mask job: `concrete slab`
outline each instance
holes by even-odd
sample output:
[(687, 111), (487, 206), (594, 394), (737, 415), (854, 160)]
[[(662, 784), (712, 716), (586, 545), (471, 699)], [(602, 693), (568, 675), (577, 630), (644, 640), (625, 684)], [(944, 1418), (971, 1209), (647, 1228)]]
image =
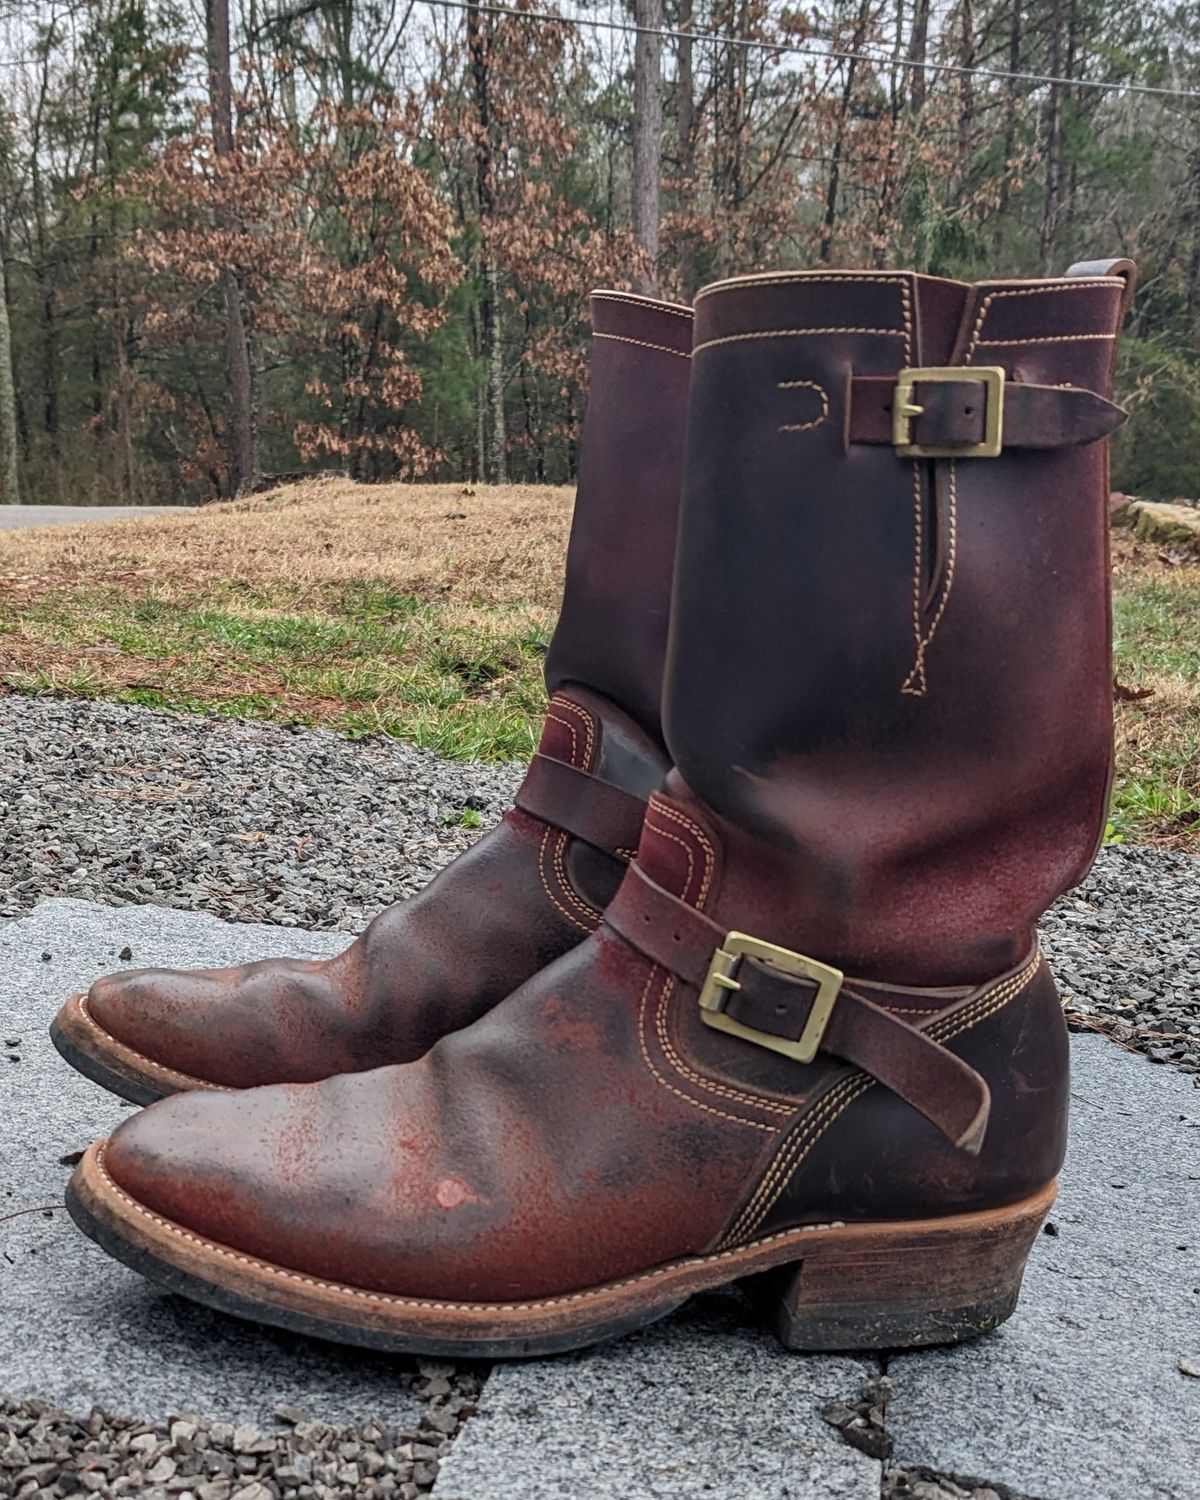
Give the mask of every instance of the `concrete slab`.
[(1072, 1139), (1060, 1197), (1050, 1218), (1058, 1234), (1041, 1236), (1031, 1259), (1019, 1312), (1000, 1331), (974, 1345), (893, 1357), (888, 1368), (896, 1390), (887, 1410), (887, 1425), (896, 1445), (892, 1462), (902, 1468), (924, 1466), (1001, 1485), (1038, 1500), (1193, 1500), (1200, 1495), (1200, 1380), (1180, 1366), (1200, 1370), (1200, 1097), (1195, 1078), (1130, 1055), (1102, 1037), (1074, 1037)]
[(555, 1360), (499, 1366), (484, 1389), (479, 1414), (468, 1423), (440, 1469), (434, 1500), (746, 1500), (879, 1500), (880, 1464), (849, 1447), (818, 1413), (822, 1403), (833, 1398), (856, 1400), (863, 1380), (878, 1370), (876, 1364), (845, 1357), (798, 1357), (785, 1353), (774, 1338), (748, 1324), (748, 1311), (734, 1294), (699, 1298), (673, 1318), (612, 1345)]
[(409, 1366), (398, 1360), (363, 1354), (236, 1323), (152, 1288), (151, 1284), (109, 1259), (75, 1230), (62, 1208), (62, 1192), (70, 1170), (58, 1160), (110, 1131), (129, 1109), (67, 1067), (50, 1044), (46, 1027), (64, 996), (106, 970), (123, 966), (117, 955), (128, 944), (138, 964), (210, 965), (245, 961), (280, 953), (317, 958), (340, 950), (346, 937), (224, 923), (216, 918), (150, 907), (115, 909), (69, 899), (46, 900), (29, 916), (0, 923), (0, 1042), (20, 1037), (19, 1048), (0, 1047), (0, 1394), (9, 1398), (40, 1397), (81, 1415), (97, 1403), (118, 1415), (146, 1418), (191, 1411), (215, 1420), (266, 1425), (279, 1404), (299, 1408), (313, 1418), (345, 1424), (375, 1416), (402, 1426), (415, 1425), (424, 1406), (408, 1389)]
[(190, 508), (177, 506), (77, 506), (31, 505), (27, 506), (0, 506), (0, 530), (23, 529), (53, 525), (94, 523), (126, 518), (182, 512)]

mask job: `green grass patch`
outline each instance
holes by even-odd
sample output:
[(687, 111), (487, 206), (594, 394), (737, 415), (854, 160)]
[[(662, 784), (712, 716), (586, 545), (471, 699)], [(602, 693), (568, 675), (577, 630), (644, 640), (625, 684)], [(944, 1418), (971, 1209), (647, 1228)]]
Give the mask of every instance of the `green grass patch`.
[[(372, 580), (272, 584), (269, 588), (219, 580), (192, 584), (165, 581), (131, 590), (112, 583), (57, 585), (26, 595), (0, 595), (0, 648), (4, 682), (14, 691), (116, 701), (172, 710), (327, 725), (349, 736), (388, 735), (416, 743), (449, 758), (494, 760), (526, 757), (534, 747), (544, 705), (542, 669), (553, 621), (545, 610), (442, 598), (424, 599)], [(1117, 681), (1142, 697), (1118, 703), (1118, 765), (1108, 837), (1200, 847), (1200, 568), (1163, 573), (1138, 563), (1119, 578), (1114, 612)]]

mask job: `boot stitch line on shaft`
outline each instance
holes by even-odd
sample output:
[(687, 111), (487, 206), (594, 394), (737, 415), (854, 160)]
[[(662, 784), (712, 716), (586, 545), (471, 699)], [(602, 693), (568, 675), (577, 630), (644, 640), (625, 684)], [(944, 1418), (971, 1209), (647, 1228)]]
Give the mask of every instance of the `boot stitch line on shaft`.
[(1066, 335), (1024, 340), (989, 340), (981, 337), (986, 314), (994, 302), (999, 300), (1038, 295), (1051, 295), (1083, 290), (1112, 289), (1115, 278), (1098, 280), (1049, 281), (1035, 286), (1001, 289), (987, 293), (980, 301), (971, 335), (962, 362), (970, 365), (974, 352), (980, 343), (988, 347), (1006, 344), (1073, 341), (1077, 338), (1094, 339), (1116, 338), (1116, 334)]
[(895, 337), (904, 337), (904, 329), (895, 328), (837, 326), (833, 327), (794, 328), (754, 331), (717, 337), (694, 345), (693, 353), (697, 354), (703, 350), (723, 345), (747, 341), (779, 338), (821, 336), (837, 334), (868, 335)]
[[(556, 897), (552, 891), (546, 875), (547, 844), (556, 831), (546, 826), (540, 845), (538, 865), (539, 878), (544, 892), (551, 904), (570, 925), (588, 934), (594, 931), (600, 920), (600, 914), (594, 912), (568, 890), (563, 890), (563, 895), (567, 897), (583, 916), (586, 920), (572, 914)], [(563, 834), (559, 836), (564, 843), (568, 835)]]
[(687, 359), (691, 359), (691, 352), (678, 350), (668, 346), (626, 336), (602, 332), (593, 331), (591, 338), (618, 342)]
[(553, 867), (561, 893), (593, 922), (593, 926), (599, 923), (602, 913), (576, 891), (571, 881), (565, 865), (565, 855), (570, 836), (562, 832), (555, 845)]
[(699, 1110), (729, 1122), (770, 1133), (779, 1133), (781, 1125), (751, 1119), (721, 1110), (677, 1088), (666, 1079), (655, 1065), (646, 1042), (647, 1024), (647, 1003), (650, 990), (660, 973), (665, 973), (662, 1003), (666, 1003), (673, 991), (674, 976), (655, 963), (651, 967), (639, 1001), (638, 1018), (638, 1040), (642, 1058), (653, 1079), (668, 1092)]
[(799, 423), (781, 424), (777, 430), (782, 433), (798, 433), (812, 430), (818, 427), (827, 419), (830, 409), (830, 403), (828, 393), (822, 385), (815, 381), (803, 379), (776, 382), (779, 390), (808, 389), (816, 391), (820, 398), (822, 410), (819, 416), (807, 422)]
[[(869, 1075), (860, 1075), (835, 1086), (823, 1103), (828, 1107), (839, 1090), (848, 1086), (853, 1090), (820, 1131), (813, 1133), (811, 1118), (801, 1123), (796, 1133), (786, 1142), (751, 1198), (718, 1243), (723, 1246), (752, 1233), (781, 1196), (813, 1148), (849, 1104), (877, 1084)], [(1040, 950), (1026, 968), (941, 1021), (932, 1023), (927, 1032), (933, 1039), (943, 1043), (986, 1020), (1024, 992), (1040, 970), (1043, 961)]]
[(566, 698), (555, 696), (548, 707), (547, 716), (562, 727), (567, 728), (572, 737), (572, 757), (573, 763), (578, 751), (575, 728), (570, 721), (559, 716), (555, 709), (573, 711), (578, 717), (584, 728), (586, 737), (583, 769), (590, 772), (593, 768), (592, 763), (594, 748), (594, 724), (591, 714)]
[(639, 294), (604, 290), (598, 290), (591, 293), (593, 300), (622, 303), (638, 309), (650, 308), (685, 319), (690, 322), (695, 321), (692, 309), (682, 304), (675, 304), (648, 297), (644, 297)]
[(764, 1096), (753, 1094), (709, 1079), (690, 1068), (676, 1050), (670, 1038), (667, 1021), (670, 1008), (670, 1001), (675, 985), (675, 976), (669, 974), (661, 992), (655, 1020), (655, 1030), (664, 1055), (676, 1074), (700, 1088), (735, 1102), (744, 1103), (769, 1113), (787, 1116), (796, 1115), (796, 1106), (775, 1102)]
[[(716, 866), (716, 854), (714, 846), (699, 824), (675, 808), (652, 796), (648, 812), (658, 812), (693, 834), (705, 852), (705, 873), (699, 894), (693, 904), (698, 910), (702, 910), (709, 894)], [(676, 837), (660, 829), (655, 830), (669, 837)], [(689, 851), (689, 882), (691, 865)]]
[(759, 273), (730, 278), (703, 289), (697, 295), (696, 302), (712, 295), (745, 287), (790, 286), (801, 284), (821, 285), (854, 282), (873, 285), (907, 285), (912, 273), (898, 272), (881, 275), (871, 272), (847, 270), (849, 271), (812, 273), (804, 271), (795, 271), (788, 273)]
[[(950, 460), (948, 478), (948, 552), (946, 574), (940, 590), (936, 611), (927, 631), (922, 633), (920, 626), (920, 585), (923, 562), (921, 537), (923, 528), (918, 520), (917, 564), (914, 582), (914, 626), (916, 633), (916, 657), (913, 667), (901, 688), (901, 693), (924, 698), (927, 692), (926, 654), (934, 639), (946, 609), (955, 578), (957, 550), (958, 509), (957, 500), (957, 465), (955, 460)], [(914, 461), (914, 482), (918, 491), (918, 510), (920, 486), (919, 465)]]
[(473, 1312), (517, 1307), (523, 1311), (533, 1311), (587, 1301), (626, 1287), (657, 1280), (684, 1265), (700, 1266), (735, 1258), (744, 1250), (764, 1248), (779, 1241), (841, 1227), (837, 1222), (800, 1226), (771, 1234), (755, 1244), (725, 1251), (686, 1255), (642, 1273), (555, 1298), (509, 1303), (462, 1303), (404, 1297), (397, 1294), (373, 1292), (344, 1283), (330, 1281), (287, 1270), (255, 1256), (233, 1250), (205, 1236), (194, 1233), (146, 1208), (117, 1184), (104, 1165), (104, 1145), (99, 1146), (95, 1159), (96, 1171), (111, 1194), (138, 1215), (175, 1238), (196, 1246), (205, 1252), (264, 1273), (271, 1277), (379, 1305), (407, 1307), (420, 1309)]

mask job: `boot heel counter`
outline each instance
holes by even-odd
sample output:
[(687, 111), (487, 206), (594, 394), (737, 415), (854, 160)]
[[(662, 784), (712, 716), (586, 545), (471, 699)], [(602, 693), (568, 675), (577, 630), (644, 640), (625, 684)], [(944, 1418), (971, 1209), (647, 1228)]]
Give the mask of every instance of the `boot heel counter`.
[[(767, 1212), (754, 1217), (753, 1238), (802, 1222), (887, 1219), (974, 1211), (1012, 1203), (1036, 1193), (1056, 1178), (1065, 1156), (1069, 1089), (1068, 1039), (1057, 988), (1043, 959), (1020, 990), (983, 1019), (947, 1040), (946, 1045), (983, 1076), (991, 1093), (990, 1118), (979, 1155), (955, 1148), (930, 1122), (894, 1094), (860, 1074), (861, 1085), (839, 1083), (781, 1137), (750, 1193), (761, 1198), (761, 1184), (789, 1154), (797, 1164)], [(804, 1152), (794, 1152), (789, 1142), (803, 1134)], [(730, 1224), (746, 1224), (743, 1211)]]

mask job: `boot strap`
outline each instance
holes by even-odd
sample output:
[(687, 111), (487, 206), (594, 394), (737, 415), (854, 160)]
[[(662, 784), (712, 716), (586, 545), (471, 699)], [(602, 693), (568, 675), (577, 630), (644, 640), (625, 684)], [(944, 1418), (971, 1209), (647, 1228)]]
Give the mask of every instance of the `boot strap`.
[(903, 456), (958, 457), (992, 457), (1009, 448), (1041, 450), (1087, 445), (1109, 434), (1127, 418), (1124, 409), (1088, 390), (1072, 387), (1052, 387), (1007, 380), (1003, 369), (962, 367), (905, 370), (897, 376), (853, 376), (850, 383), (850, 407), (847, 430), (849, 442), (896, 446)]
[(975, 1156), (981, 1148), (990, 1106), (989, 1086), (975, 1070), (923, 1031), (866, 998), (837, 969), (740, 933), (730, 933), (656, 884), (635, 863), (605, 913), (605, 922), (636, 950), (699, 991), (701, 1017), (707, 1025), (801, 1062), (810, 1062), (818, 1052), (830, 1054), (864, 1071), (928, 1118), (955, 1145)]
[(614, 857), (627, 860), (637, 847), (647, 804), (636, 795), (575, 766), (539, 753), (535, 754), (514, 800), (518, 809)]

